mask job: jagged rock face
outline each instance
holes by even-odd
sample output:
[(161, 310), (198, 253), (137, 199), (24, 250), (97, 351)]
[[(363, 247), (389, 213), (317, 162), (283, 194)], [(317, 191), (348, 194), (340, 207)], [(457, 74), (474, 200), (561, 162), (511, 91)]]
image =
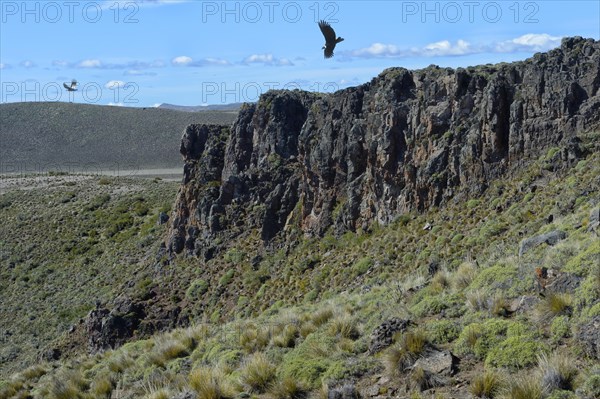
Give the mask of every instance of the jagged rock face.
[(216, 237), (220, 235), (231, 237), (257, 227), (267, 242), (290, 227), (296, 227), (308, 235), (321, 235), (332, 227), (335, 233), (365, 229), (374, 221), (385, 224), (407, 211), (419, 211), (481, 193), (492, 179), (526, 165), (553, 146), (565, 147), (555, 161), (562, 164), (574, 163), (582, 155), (576, 135), (600, 127), (600, 43), (591, 39), (569, 38), (559, 48), (516, 63), (452, 69), (433, 66), (417, 71), (391, 67), (368, 83), (327, 95), (296, 91), (270, 91), (262, 96), (257, 104), (243, 106), (231, 129), (214, 126), (194, 125), (187, 128), (183, 138), (181, 151), (185, 159), (185, 177), (177, 201), (168, 246), (172, 254), (184, 250), (210, 258), (218, 246)]

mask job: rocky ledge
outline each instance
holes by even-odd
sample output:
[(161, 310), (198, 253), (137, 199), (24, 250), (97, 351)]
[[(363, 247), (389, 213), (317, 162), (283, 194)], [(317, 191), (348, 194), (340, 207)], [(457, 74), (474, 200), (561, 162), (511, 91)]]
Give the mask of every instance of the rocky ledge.
[(185, 160), (184, 178), (176, 203), (166, 247), (170, 254), (185, 252), (210, 259), (228, 238), (253, 230), (259, 231), (266, 245), (290, 231), (311, 235), (321, 235), (331, 228), (335, 234), (366, 229), (374, 222), (385, 224), (408, 211), (421, 211), (453, 201), (460, 201), (484, 191), (491, 180), (525, 166), (542, 155), (550, 154), (552, 168), (561, 168), (576, 162), (584, 153), (577, 135), (600, 127), (600, 42), (577, 37), (564, 39), (560, 47), (520, 62), (452, 69), (433, 66), (413, 71), (402, 68), (389, 68), (368, 83), (329, 94), (319, 94), (300, 91), (269, 91), (255, 104), (244, 104), (233, 126), (190, 125), (184, 133), (180, 150)]

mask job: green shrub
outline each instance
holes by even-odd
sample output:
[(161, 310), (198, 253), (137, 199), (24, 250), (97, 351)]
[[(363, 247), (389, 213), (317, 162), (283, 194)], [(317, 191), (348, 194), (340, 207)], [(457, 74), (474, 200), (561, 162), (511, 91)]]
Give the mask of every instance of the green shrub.
[(577, 389), (577, 393), (581, 395), (586, 399), (599, 398), (600, 396), (600, 370), (597, 370), (596, 373), (591, 375), (585, 379), (581, 386)]
[(461, 329), (459, 323), (453, 320), (445, 319), (441, 319), (439, 320), (433, 320), (427, 324), (427, 336), (429, 341), (435, 344), (444, 344), (455, 340), (460, 335)]
[(536, 364), (538, 355), (545, 353), (549, 350), (548, 346), (531, 336), (513, 336), (507, 338), (503, 341), (492, 347), (487, 354), (485, 362), (486, 366), (501, 367), (515, 369), (523, 368)]
[(552, 321), (551, 328), (551, 336), (554, 342), (557, 342), (564, 338), (571, 337), (571, 322), (569, 316), (558, 316)]
[(203, 279), (195, 279), (190, 285), (186, 293), (186, 297), (191, 301), (197, 301), (201, 299), (203, 295), (207, 292), (209, 287), (209, 283)]
[(307, 338), (299, 344), (291, 351), (284, 355), (282, 363), (279, 372), (281, 378), (292, 378), (301, 383), (308, 389), (316, 389), (322, 384), (321, 377), (330, 369), (340, 367), (340, 362), (335, 360), (335, 356), (331, 349), (336, 347), (335, 339), (329, 335), (325, 335), (318, 333), (314, 333), (307, 336)]
[(471, 353), (480, 359), (485, 359), (489, 351), (497, 346), (507, 338), (514, 337), (536, 337), (532, 331), (525, 325), (519, 322), (502, 319), (489, 319), (482, 322), (472, 323), (463, 328), (455, 344), (455, 352), (458, 354), (466, 354)]
[(372, 259), (368, 257), (364, 257), (355, 263), (352, 267), (352, 271), (357, 275), (361, 275), (367, 272), (369, 269), (373, 264), (373, 263)]
[(230, 269), (219, 279), (219, 283), (221, 286), (225, 286), (229, 284), (232, 280), (235, 273), (236, 272), (232, 269)]

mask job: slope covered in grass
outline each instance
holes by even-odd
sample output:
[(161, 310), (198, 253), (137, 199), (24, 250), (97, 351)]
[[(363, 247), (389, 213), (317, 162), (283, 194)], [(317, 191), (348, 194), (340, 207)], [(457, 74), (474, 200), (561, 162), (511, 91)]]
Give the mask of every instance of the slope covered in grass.
[[(258, 232), (244, 235), (229, 243), (224, 255), (206, 262), (181, 256), (174, 259), (167, 272), (149, 273), (150, 261), (144, 268), (147, 283), (169, 287), (170, 300), (182, 302), (192, 326), (157, 335), (91, 356), (68, 357), (56, 362), (38, 364), (0, 381), (0, 397), (89, 398), (142, 398), (325, 397), (342, 384), (366, 397), (435, 398), (594, 398), (600, 396), (598, 357), (585, 337), (594, 332), (591, 322), (600, 318), (600, 248), (597, 230), (590, 229), (590, 214), (600, 203), (600, 156), (597, 132), (583, 137), (590, 154), (571, 168), (555, 171), (547, 163), (553, 154), (545, 154), (525, 170), (517, 171), (509, 178), (494, 181), (481, 197), (418, 214), (406, 214), (387, 226), (374, 226), (368, 231), (309, 240), (291, 230), (287, 236), (296, 242), (277, 250), (260, 250)], [(390, 346), (376, 353), (369, 352), (372, 330), (391, 317), (411, 321), (407, 329), (394, 335)], [(432, 349), (449, 351), (460, 359), (454, 374), (445, 376), (430, 373), (422, 361)], [(536, 269), (544, 267), (578, 282), (557, 293), (549, 288), (541, 294)], [(553, 245), (541, 244), (517, 256), (523, 239), (554, 231), (564, 231), (564, 238)], [(15, 212), (14, 205), (7, 205), (2, 212)], [(2, 203), (12, 203), (6, 193)], [(14, 273), (22, 280), (23, 270)]]

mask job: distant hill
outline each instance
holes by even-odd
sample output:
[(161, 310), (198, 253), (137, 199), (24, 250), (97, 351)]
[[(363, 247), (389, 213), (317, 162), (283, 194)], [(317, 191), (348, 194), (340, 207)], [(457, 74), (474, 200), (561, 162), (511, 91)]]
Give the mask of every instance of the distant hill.
[(52, 102), (0, 103), (0, 172), (76, 171), (121, 170), (159, 168), (180, 168), (183, 163), (179, 150), (182, 132), (188, 124), (197, 123), (232, 124), (236, 117), (237, 112), (209, 110), (195, 113), (156, 108), (135, 108)]
[(237, 112), (240, 108), (243, 103), (219, 104), (215, 105), (197, 106), (185, 106), (163, 103), (157, 108), (189, 112), (210, 111), (233, 111)]

